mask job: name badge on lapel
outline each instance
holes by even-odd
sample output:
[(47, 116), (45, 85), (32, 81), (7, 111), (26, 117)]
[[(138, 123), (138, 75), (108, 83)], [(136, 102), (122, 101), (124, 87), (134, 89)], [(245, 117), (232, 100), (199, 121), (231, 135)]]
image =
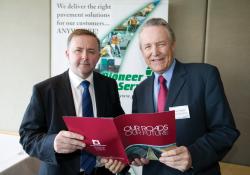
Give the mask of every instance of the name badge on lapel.
[(174, 109), (175, 113), (175, 119), (185, 119), (190, 118), (189, 108), (188, 105), (182, 105), (184, 106), (179, 106), (169, 107), (169, 111), (173, 111)]

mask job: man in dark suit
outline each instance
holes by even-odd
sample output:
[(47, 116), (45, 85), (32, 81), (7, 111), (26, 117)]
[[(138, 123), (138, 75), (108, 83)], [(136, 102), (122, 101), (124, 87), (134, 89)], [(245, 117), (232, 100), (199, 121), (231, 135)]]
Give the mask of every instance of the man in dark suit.
[[(176, 116), (176, 148), (162, 153), (159, 161), (151, 161), (144, 159), (135, 159), (133, 164), (138, 166), (143, 165), (143, 175), (148, 175), (152, 174), (157, 175), (168, 174), (172, 175), (183, 174), (216, 175), (220, 175), (220, 168), (218, 163), (228, 152), (239, 135), (235, 125), (231, 110), (225, 95), (222, 82), (217, 68), (211, 65), (205, 64), (184, 64), (173, 58), (173, 54), (175, 46), (175, 36), (173, 31), (167, 22), (160, 18), (151, 18), (142, 28), (139, 37), (140, 47), (146, 63), (153, 71), (153, 75), (145, 80), (134, 89), (132, 111), (135, 113), (148, 113), (175, 110)], [(159, 94), (165, 94), (165, 96)]]
[[(81, 96), (84, 90), (81, 84), (85, 79), (90, 84), (88, 88), (92, 103), (93, 113), (94, 117), (114, 117), (124, 113), (120, 103), (116, 81), (93, 71), (100, 56), (100, 42), (95, 34), (87, 30), (82, 29), (78, 29), (69, 34), (66, 53), (69, 63), (69, 70), (57, 76), (48, 79), (35, 85), (33, 89), (31, 100), (27, 108), (19, 130), (20, 136), (20, 142), (23, 146), (24, 150), (30, 155), (36, 157), (41, 160), (41, 164), (39, 174), (44, 175), (70, 175), (87, 174), (80, 166), (80, 159), (81, 151), (86, 146), (84, 142), (84, 136), (68, 131), (63, 121), (63, 116), (82, 116), (83, 110), (82, 104), (87, 100)], [(121, 162), (114, 160), (109, 160), (105, 159), (104, 164), (101, 157), (93, 160), (95, 169), (90, 174), (111, 174), (121, 172), (124, 166)]]

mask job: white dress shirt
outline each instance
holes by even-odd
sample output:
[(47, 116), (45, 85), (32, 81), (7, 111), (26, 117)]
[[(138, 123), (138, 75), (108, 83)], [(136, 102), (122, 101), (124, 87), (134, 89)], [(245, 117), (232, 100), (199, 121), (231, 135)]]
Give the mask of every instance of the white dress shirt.
[[(84, 90), (85, 89), (81, 86), (81, 82), (85, 80), (90, 81), (89, 90), (92, 102), (94, 117), (97, 117), (97, 112), (95, 96), (94, 90), (93, 77), (93, 71), (90, 75), (90, 76), (85, 79), (83, 79), (72, 72), (73, 71), (69, 69), (69, 77), (72, 91), (74, 103), (76, 114), (79, 117), (83, 116), (82, 115), (82, 94)], [(100, 167), (104, 165), (100, 162), (100, 160), (101, 159), (98, 155), (96, 158), (96, 167)], [(79, 170), (82, 171), (82, 170), (83, 169)], [(83, 101), (84, 103), (84, 100)]]
[(76, 114), (78, 116), (82, 116), (82, 102), (84, 102), (84, 98), (82, 101), (82, 94), (84, 90), (85, 89), (81, 86), (81, 82), (85, 80), (86, 80), (90, 82), (89, 89), (90, 94), (92, 102), (93, 110), (94, 117), (97, 117), (97, 114), (96, 103), (94, 90), (93, 77), (93, 72), (85, 79), (83, 79), (77, 75), (72, 72), (73, 71), (69, 69), (69, 77), (72, 91), (74, 103)]

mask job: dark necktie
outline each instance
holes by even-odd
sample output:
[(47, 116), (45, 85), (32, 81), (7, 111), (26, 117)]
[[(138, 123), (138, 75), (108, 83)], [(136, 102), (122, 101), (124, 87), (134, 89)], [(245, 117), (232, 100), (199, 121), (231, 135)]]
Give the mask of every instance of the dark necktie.
[[(91, 97), (89, 91), (89, 85), (90, 85), (89, 81), (85, 80), (81, 83), (81, 85), (84, 89), (82, 96), (82, 116), (87, 117), (93, 117), (93, 110)], [(80, 163), (80, 167), (84, 170), (85, 174), (90, 175), (93, 170), (96, 164), (96, 157), (93, 155), (85, 151), (83, 151), (81, 152)]]
[(165, 111), (165, 106), (166, 104), (168, 91), (166, 86), (166, 82), (165, 78), (161, 75), (158, 80), (160, 84), (160, 86), (158, 95), (157, 110), (158, 112), (162, 112)]
[(84, 89), (82, 96), (82, 116), (87, 117), (93, 117), (93, 110), (91, 97), (89, 91), (89, 85), (90, 85), (89, 81), (85, 80), (81, 83), (81, 85)]

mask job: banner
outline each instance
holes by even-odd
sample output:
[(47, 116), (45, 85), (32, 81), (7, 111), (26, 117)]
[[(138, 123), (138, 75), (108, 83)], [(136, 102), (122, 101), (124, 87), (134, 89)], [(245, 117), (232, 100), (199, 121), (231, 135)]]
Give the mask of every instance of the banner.
[(120, 98), (123, 109), (127, 113), (131, 113), (132, 103), (132, 96), (134, 88), (144, 79), (151, 75), (151, 70), (146, 65), (140, 52), (138, 38), (138, 32), (143, 23), (148, 19), (154, 17), (160, 17), (168, 20), (168, 0), (101, 0), (53, 0), (51, 3), (52, 11), (51, 28), (51, 76), (57, 75), (68, 69), (68, 63), (65, 54), (67, 39), (68, 35), (76, 28), (83, 28), (88, 29), (97, 34), (101, 42), (101, 57), (96, 66), (96, 71), (117, 81)]

